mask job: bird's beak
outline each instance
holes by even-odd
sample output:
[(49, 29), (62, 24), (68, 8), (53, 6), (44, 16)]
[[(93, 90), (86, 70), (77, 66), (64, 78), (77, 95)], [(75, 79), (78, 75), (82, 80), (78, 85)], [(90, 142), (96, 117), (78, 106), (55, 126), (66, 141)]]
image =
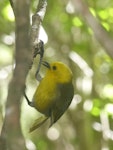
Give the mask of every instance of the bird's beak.
[(50, 69), (50, 64), (48, 62), (44, 61), (42, 61), (42, 64), (49, 69)]

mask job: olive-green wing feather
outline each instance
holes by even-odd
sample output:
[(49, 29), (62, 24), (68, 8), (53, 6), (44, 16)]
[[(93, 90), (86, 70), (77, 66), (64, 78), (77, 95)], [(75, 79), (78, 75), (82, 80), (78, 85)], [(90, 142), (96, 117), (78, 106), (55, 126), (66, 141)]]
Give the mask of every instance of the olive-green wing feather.
[(59, 96), (55, 101), (53, 108), (52, 106), (51, 115), (51, 122), (50, 126), (54, 123), (62, 116), (69, 106), (72, 100), (74, 93), (74, 89), (72, 83), (67, 83), (69, 84), (59, 84), (58, 86), (59, 94), (60, 92)]

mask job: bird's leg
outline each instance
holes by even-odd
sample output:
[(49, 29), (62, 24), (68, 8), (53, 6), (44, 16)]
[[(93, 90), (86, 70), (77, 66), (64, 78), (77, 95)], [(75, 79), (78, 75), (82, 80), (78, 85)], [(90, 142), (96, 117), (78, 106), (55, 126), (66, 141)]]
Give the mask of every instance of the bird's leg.
[(30, 101), (27, 96), (25, 92), (24, 91), (24, 96), (26, 99), (29, 106), (34, 107), (34, 106), (33, 102)]
[(44, 43), (41, 39), (37, 45), (35, 45), (35, 48), (33, 57), (34, 59), (39, 53), (41, 57), (43, 57), (44, 51)]

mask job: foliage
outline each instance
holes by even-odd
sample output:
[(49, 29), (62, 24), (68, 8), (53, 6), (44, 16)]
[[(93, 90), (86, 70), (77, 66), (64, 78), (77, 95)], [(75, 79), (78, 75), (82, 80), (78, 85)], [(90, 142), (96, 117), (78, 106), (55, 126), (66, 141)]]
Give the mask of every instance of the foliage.
[[(101, 46), (95, 37), (93, 32), (91, 28), (87, 25), (82, 16), (74, 13), (74, 8), (69, 1), (65, 0), (60, 1), (60, 0), (55, 1), (49, 0), (48, 3), (46, 15), (42, 24), (45, 30), (48, 37), (48, 41), (45, 45), (45, 49), (44, 60), (48, 60), (50, 62), (55, 60), (62, 61), (68, 64), (72, 70), (74, 77), (73, 83), (75, 88), (75, 95), (72, 104), (70, 108), (62, 118), (52, 127), (49, 130), (47, 124), (46, 124), (30, 135), (28, 132), (28, 130), (33, 121), (39, 114), (32, 109), (28, 107), (24, 98), (22, 105), (22, 115), (21, 120), (23, 133), (25, 137), (27, 145), (30, 149), (34, 148), (42, 150), (59, 150), (63, 149), (64, 150), (68, 149), (72, 150), (76, 149), (77, 150), (98, 150), (106, 148), (112, 150), (113, 144), (113, 135), (112, 137), (113, 129), (112, 124), (113, 104), (113, 82), (112, 78), (113, 68), (113, 64), (112, 60), (105, 51), (104, 47)], [(11, 75), (12, 66), (15, 60), (13, 59), (14, 47), (14, 21), (10, 14), (11, 13), (11, 9), (8, 2), (5, 0), (0, 2), (0, 8), (1, 12), (0, 23), (0, 57), (1, 55), (0, 64), (0, 91), (1, 89), (0, 96), (0, 114), (0, 129), (2, 126), (2, 119), (4, 115), (4, 106), (7, 93), (7, 86), (9, 82)], [(111, 38), (113, 37), (113, 4), (112, 0), (104, 0), (106, 1), (99, 0), (94, 1), (88, 1), (89, 8), (92, 14), (98, 19), (102, 26), (106, 29), (108, 33)], [(34, 78), (34, 68), (30, 74), (27, 80), (27, 84), (29, 93), (29, 97), (32, 99), (33, 92), (36, 87), (37, 82)], [(75, 52), (79, 57), (78, 61), (75, 63), (70, 55), (71, 52)], [(32, 11), (36, 10), (35, 9), (36, 0), (32, 1)], [(41, 71), (42, 75), (44, 71), (42, 66)], [(82, 67), (82, 63), (88, 67)], [(34, 147), (33, 142), (35, 145)]]

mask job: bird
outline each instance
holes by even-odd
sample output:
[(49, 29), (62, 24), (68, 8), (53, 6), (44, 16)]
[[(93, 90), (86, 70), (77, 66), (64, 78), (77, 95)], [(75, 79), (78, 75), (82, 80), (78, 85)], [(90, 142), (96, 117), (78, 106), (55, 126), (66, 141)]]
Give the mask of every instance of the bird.
[(49, 63), (45, 61), (42, 62), (42, 63), (47, 69), (47, 70), (44, 77), (43, 77), (35, 91), (32, 101), (29, 100), (26, 94), (24, 94), (25, 97), (27, 101), (30, 106), (35, 108), (36, 110), (44, 115), (37, 119), (33, 125), (30, 129), (30, 132), (34, 131), (36, 129), (40, 126), (49, 118), (50, 118), (50, 127), (59, 120), (59, 119), (64, 113), (68, 108), (71, 103), (72, 100), (74, 95), (74, 88), (72, 82), (73, 76), (72, 72), (68, 66), (61, 62), (55, 62)]

